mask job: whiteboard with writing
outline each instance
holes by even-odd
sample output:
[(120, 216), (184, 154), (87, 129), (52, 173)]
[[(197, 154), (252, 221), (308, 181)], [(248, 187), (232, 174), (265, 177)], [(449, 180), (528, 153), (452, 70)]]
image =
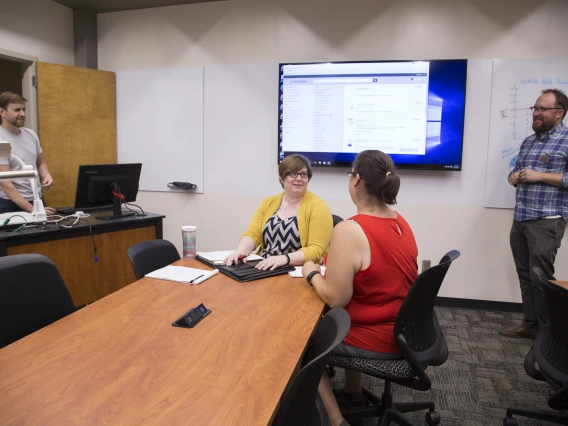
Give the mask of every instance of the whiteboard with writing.
[(558, 89), (568, 92), (568, 59), (541, 59), (494, 59), (493, 72), (487, 171), (486, 178), (485, 207), (506, 208), (513, 208), (515, 203), (515, 188), (508, 184), (507, 179), (508, 175), (516, 163), (520, 146), (524, 139), (534, 133), (532, 129), (532, 114), (530, 108), (544, 89)]

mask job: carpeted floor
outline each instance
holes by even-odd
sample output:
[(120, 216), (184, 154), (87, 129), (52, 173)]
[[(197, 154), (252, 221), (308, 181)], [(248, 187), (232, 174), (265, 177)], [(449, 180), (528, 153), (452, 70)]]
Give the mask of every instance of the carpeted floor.
[[(440, 308), (436, 308), (440, 324), (443, 329), (450, 353), (448, 360), (441, 367), (431, 367), (427, 371), (432, 381), (432, 389), (427, 392), (419, 392), (393, 385), (394, 402), (413, 401), (435, 401), (436, 410), (442, 417), (441, 426), (480, 426), (485, 425), (500, 426), (507, 407), (524, 407), (548, 410), (546, 398), (550, 390), (547, 384), (530, 378), (525, 372), (523, 366), (524, 359), (532, 343), (531, 339), (520, 339), (506, 338), (497, 333), (498, 329), (519, 324), (523, 318), (521, 314)], [(383, 389), (383, 381), (364, 375), (363, 385), (380, 396)], [(516, 417), (522, 426), (550, 425), (550, 423)], [(337, 373), (333, 380), (334, 387), (340, 388), (344, 380), (344, 373), (342, 369), (337, 369)], [(425, 424), (425, 412), (408, 415), (418, 425)], [(378, 418), (362, 421), (365, 426), (376, 425)]]

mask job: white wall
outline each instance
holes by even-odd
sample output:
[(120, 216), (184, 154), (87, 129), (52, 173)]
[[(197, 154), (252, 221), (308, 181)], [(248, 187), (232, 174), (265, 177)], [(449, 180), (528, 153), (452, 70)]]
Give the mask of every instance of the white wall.
[[(276, 106), (276, 89), (270, 92), (259, 91), (269, 74), (260, 71), (280, 62), (338, 60), (467, 58), (480, 60), (470, 62), (468, 83), (463, 172), (401, 172), (402, 186), (397, 209), (413, 226), (419, 247), (419, 258), (436, 261), (449, 249), (459, 249), (463, 255), (452, 268), (441, 291), (440, 296), (519, 302), (520, 294), (508, 243), (512, 211), (483, 208), (489, 123), (490, 71), (484, 58), (533, 58), (566, 55), (563, 40), (568, 39), (568, 2), (557, 0), (537, 2), (530, 0), (356, 0), (286, 0), (236, 0), (227, 2), (197, 4), (99, 15), (99, 67), (110, 71), (191, 66), (205, 66), (205, 194), (198, 195), (145, 192), (139, 195), (139, 201), (147, 210), (166, 214), (163, 236), (181, 247), (180, 225), (198, 225), (198, 250), (226, 249), (234, 247), (262, 197), (278, 191), (276, 157), (276, 112), (262, 110), (262, 99), (273, 97)], [(334, 213), (344, 217), (354, 214), (354, 207), (348, 198), (346, 177), (338, 170), (317, 171), (309, 188), (326, 199)], [(233, 84), (227, 76), (234, 78), (242, 93), (253, 93), (260, 103), (251, 105), (254, 111), (249, 120), (236, 127), (227, 125), (231, 118), (230, 105), (238, 105), (235, 98), (223, 98), (222, 84)], [(556, 261), (558, 277), (568, 278), (566, 239)], [(155, 110), (152, 119), (167, 121), (167, 111)]]
[(18, 53), (37, 57), (40, 61), (68, 65), (73, 65), (74, 61), (73, 14), (71, 9), (51, 1), (43, 0), (0, 0), (0, 48)]

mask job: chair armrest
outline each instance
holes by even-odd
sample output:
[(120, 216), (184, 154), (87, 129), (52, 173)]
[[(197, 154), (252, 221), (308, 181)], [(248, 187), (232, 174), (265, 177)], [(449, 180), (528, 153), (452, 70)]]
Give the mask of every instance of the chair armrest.
[(535, 366), (535, 360), (532, 346), (525, 358), (524, 364), (524, 368), (527, 374), (534, 379), (541, 381), (545, 381), (545, 379), (541, 372)]

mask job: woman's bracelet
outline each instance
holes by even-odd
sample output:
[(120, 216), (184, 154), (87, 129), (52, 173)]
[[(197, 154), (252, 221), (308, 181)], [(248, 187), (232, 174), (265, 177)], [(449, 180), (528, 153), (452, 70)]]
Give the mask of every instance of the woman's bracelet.
[(284, 253), (284, 257), (285, 255), (287, 259), (287, 262), (282, 266), (286, 266), (289, 265), (291, 260), (289, 255), (286, 253)]

